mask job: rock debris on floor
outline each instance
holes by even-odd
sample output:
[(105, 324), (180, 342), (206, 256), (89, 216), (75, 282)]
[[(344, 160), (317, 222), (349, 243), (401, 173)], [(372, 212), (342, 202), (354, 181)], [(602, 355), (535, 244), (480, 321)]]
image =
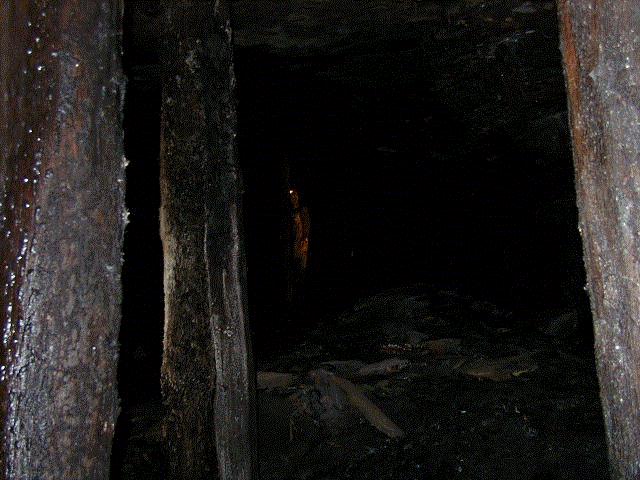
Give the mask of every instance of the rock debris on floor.
[[(288, 344), (278, 353), (258, 360), (261, 478), (266, 480), (397, 479), (604, 479), (608, 476), (605, 440), (592, 353), (576, 331), (563, 326), (561, 336), (548, 326), (561, 323), (564, 312), (534, 328), (493, 305), (449, 292), (427, 293), (419, 286), (385, 292), (360, 301), (337, 319), (325, 321), (301, 342)], [(150, 475), (124, 478), (160, 478), (162, 429), (151, 417), (161, 415), (160, 405), (148, 405), (131, 412), (132, 431), (125, 467)]]

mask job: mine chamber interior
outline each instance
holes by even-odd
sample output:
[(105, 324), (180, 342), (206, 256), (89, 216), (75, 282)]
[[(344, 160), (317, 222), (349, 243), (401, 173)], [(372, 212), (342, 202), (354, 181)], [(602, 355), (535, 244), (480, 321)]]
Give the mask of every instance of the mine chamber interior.
[[(259, 384), (260, 454), (264, 478), (321, 478), (341, 470), (347, 478), (412, 478), (424, 471), (436, 478), (476, 478), (471, 473), (500, 471), (498, 478), (576, 478), (581, 465), (588, 464), (595, 478), (606, 477), (606, 451), (592, 353), (591, 323), (582, 262), (564, 84), (554, 2), (515, 1), (314, 1), (277, 2), (238, 0), (233, 3), (238, 109), (238, 153), (243, 175), (249, 309), (257, 370), (294, 376), (287, 387)], [(125, 116), (127, 151), (129, 158), (127, 201), (132, 215), (125, 244), (123, 323), (120, 384), (125, 416), (116, 441), (117, 472), (154, 471), (162, 461), (153, 432), (161, 412), (159, 379), (162, 345), (162, 253), (158, 231), (158, 150), (160, 122), (159, 9), (150, 2), (130, 2), (126, 16), (125, 63), (129, 78)], [(404, 439), (391, 441), (343, 397), (333, 398), (308, 373), (319, 370), (348, 379), (405, 431)], [(390, 360), (390, 368), (365, 377), (352, 370)]]
[[(271, 331), (284, 321), (286, 329), (312, 324), (325, 312), (332, 314), (352, 305), (355, 300), (391, 288), (420, 283), (437, 290), (450, 290), (501, 306), (531, 320), (571, 309), (588, 318), (574, 188), (563, 76), (554, 5), (550, 2), (425, 2), (356, 6), (320, 2), (313, 8), (301, 1), (297, 7), (275, 7), (269, 2), (248, 8), (240, 1), (236, 5), (236, 64), (239, 104), (239, 153), (244, 172), (251, 303), (256, 331)], [(288, 200), (289, 190), (296, 190), (309, 214), (309, 243), (307, 272), (300, 301), (281, 302), (289, 296), (286, 251), (296, 213)], [(299, 8), (306, 13), (295, 16), (289, 8)]]

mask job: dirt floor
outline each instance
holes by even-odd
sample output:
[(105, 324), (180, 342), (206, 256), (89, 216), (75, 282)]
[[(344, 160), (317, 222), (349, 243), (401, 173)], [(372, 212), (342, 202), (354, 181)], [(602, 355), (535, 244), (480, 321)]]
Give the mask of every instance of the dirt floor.
[[(448, 291), (430, 292), (421, 285), (381, 293), (360, 301), (338, 318), (328, 319), (309, 336), (258, 360), (261, 479), (400, 479), (607, 479), (606, 448), (592, 351), (577, 329), (580, 319), (575, 311), (540, 313), (534, 330), (530, 318), (515, 318), (512, 312)], [(163, 478), (161, 404), (148, 402), (129, 412), (130, 433), (121, 478)]]

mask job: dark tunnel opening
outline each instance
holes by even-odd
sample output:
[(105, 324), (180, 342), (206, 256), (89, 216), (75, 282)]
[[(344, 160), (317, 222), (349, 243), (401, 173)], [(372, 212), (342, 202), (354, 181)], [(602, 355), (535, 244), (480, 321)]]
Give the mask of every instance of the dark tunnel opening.
[(301, 190), (312, 216), (308, 290), (323, 305), (333, 296), (345, 306), (360, 294), (414, 281), (465, 289), (514, 309), (586, 308), (584, 285), (562, 72), (553, 11), (541, 9), (546, 15), (504, 27), (496, 25), (501, 19), (481, 20), (474, 15), (514, 15), (510, 8), (488, 4), (463, 13), (450, 6), (464, 25), (447, 26), (449, 38), (435, 27), (426, 30), (422, 24), (350, 32), (353, 37), (313, 51), (280, 46), (276, 34), (269, 45), (243, 46), (236, 53), (240, 104), (240, 148), (248, 184), (246, 196), (254, 304), (283, 296), (276, 291), (283, 282), (267, 282), (285, 261), (266, 252), (277, 251), (283, 228), (281, 217), (288, 215), (285, 196), (289, 186)]
[[(554, 2), (457, 0), (340, 2), (299, 0), (288, 2), (236, 0), (233, 11), (238, 107), (238, 153), (243, 172), (249, 308), (258, 377), (261, 478), (321, 479), (338, 478), (565, 478), (607, 478), (606, 449), (593, 358), (593, 338), (577, 217), (566, 100)], [(164, 463), (160, 382), (163, 328), (163, 264), (159, 225), (160, 59), (161, 12), (156, 2), (126, 1), (124, 47), (127, 90), (124, 115), (129, 223), (125, 239), (123, 282), (124, 295), (119, 382), (122, 410), (114, 444), (112, 478), (164, 478)], [(401, 440), (391, 439), (344, 395), (319, 380), (325, 372), (347, 379), (405, 432)]]

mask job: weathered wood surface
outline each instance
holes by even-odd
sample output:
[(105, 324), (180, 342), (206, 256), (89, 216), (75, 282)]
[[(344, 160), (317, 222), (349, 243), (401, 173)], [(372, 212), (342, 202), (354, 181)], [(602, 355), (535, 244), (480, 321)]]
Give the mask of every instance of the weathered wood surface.
[(375, 428), (386, 435), (391, 438), (400, 438), (405, 435), (401, 428), (382, 412), (382, 410), (369, 400), (359, 387), (348, 380), (323, 369), (319, 369), (309, 372), (309, 376), (313, 379), (316, 385), (324, 395), (328, 394), (334, 404), (339, 405), (344, 402), (340, 398), (343, 394), (347, 401)]
[(236, 153), (236, 108), (235, 101), (232, 39), (229, 15), (229, 4), (225, 1), (216, 1), (209, 32), (207, 55), (200, 59), (209, 92), (205, 99), (205, 108), (209, 171), (206, 197), (206, 257), (209, 285), (208, 291), (209, 297), (211, 329), (214, 346), (216, 371), (215, 422), (217, 452), (220, 476), (224, 480), (247, 480), (257, 478), (257, 443), (255, 409), (255, 383), (247, 311), (246, 270), (242, 222), (242, 192), (240, 170)]
[(163, 398), (169, 410), (166, 425), (169, 462), (169, 478), (195, 480), (214, 477), (216, 466), (214, 423), (214, 393), (215, 373), (213, 350), (209, 325), (209, 310), (207, 296), (207, 278), (204, 252), (205, 198), (206, 172), (210, 164), (205, 99), (210, 93), (210, 85), (200, 60), (212, 47), (209, 40), (214, 14), (213, 1), (178, 2), (167, 0), (162, 3), (164, 19), (163, 45), (161, 55), (164, 73), (163, 82), (161, 131), (161, 233), (164, 255), (165, 323), (162, 381)]
[(569, 100), (580, 224), (594, 323), (596, 356), (613, 478), (630, 479), (640, 478), (640, 88), (640, 2), (634, 0), (559, 0), (561, 35)]
[(121, 292), (121, 249), (126, 216), (124, 208), (124, 168), (120, 114), (123, 83), (120, 61), (121, 2), (114, 0), (95, 1), (67, 0), (56, 2), (16, 0), (0, 2), (0, 188), (1, 200), (0, 251), (2, 286), (0, 313), (2, 327), (0, 396), (2, 429), (1, 478), (22, 479), (108, 479), (112, 436), (117, 414), (116, 372)]

